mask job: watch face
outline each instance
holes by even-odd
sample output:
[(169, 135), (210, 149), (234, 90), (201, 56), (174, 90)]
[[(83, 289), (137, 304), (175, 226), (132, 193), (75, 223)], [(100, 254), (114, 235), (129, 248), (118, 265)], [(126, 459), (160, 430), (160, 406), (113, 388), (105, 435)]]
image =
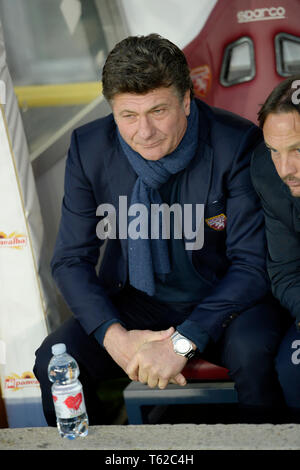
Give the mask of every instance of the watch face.
[(184, 338), (181, 338), (176, 341), (176, 349), (180, 354), (184, 354), (188, 352), (190, 348), (190, 344), (189, 341)]

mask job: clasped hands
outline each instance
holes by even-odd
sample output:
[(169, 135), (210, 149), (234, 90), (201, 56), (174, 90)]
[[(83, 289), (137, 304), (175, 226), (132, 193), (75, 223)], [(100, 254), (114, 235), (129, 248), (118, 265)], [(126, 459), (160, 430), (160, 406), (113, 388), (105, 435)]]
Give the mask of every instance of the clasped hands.
[(181, 372), (187, 362), (186, 358), (175, 353), (173, 347), (171, 336), (175, 330), (172, 326), (167, 330), (158, 331), (146, 330), (127, 330), (118, 323), (115, 323), (108, 328), (104, 340), (104, 346), (116, 363), (124, 370), (131, 380), (138, 381), (152, 388), (157, 386), (161, 389), (165, 389), (169, 382), (181, 385), (186, 385), (186, 380)]

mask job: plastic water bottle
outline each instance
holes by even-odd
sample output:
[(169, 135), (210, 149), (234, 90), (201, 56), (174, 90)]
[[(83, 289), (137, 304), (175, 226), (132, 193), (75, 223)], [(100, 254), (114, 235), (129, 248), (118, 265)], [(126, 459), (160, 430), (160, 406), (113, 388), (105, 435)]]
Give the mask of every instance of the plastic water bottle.
[(66, 437), (70, 439), (74, 439), (79, 436), (86, 436), (88, 433), (88, 418), (86, 410), (82, 386), (78, 379), (79, 373), (79, 368), (76, 360), (67, 353), (65, 344), (60, 343), (52, 346), (52, 352), (53, 356), (50, 361), (48, 368), (48, 374), (49, 380), (54, 383), (51, 388), (56, 415), (58, 429), (61, 437)]

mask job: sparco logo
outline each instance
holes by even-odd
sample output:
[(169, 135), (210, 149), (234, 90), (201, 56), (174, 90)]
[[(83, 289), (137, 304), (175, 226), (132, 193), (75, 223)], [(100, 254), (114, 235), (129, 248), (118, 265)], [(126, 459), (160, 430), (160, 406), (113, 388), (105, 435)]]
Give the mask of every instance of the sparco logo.
[(259, 8), (252, 10), (239, 11), (237, 14), (238, 23), (242, 23), (258, 21), (277, 19), (285, 19), (285, 12), (286, 12), (284, 7), (271, 7), (269, 8)]

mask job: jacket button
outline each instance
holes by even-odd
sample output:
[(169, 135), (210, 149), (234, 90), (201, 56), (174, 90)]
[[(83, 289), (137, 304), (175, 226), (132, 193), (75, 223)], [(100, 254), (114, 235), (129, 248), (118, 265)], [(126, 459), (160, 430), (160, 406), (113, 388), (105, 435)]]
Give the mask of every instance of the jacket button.
[(123, 286), (123, 285), (120, 281), (118, 284), (118, 288), (120, 288), (120, 290)]

